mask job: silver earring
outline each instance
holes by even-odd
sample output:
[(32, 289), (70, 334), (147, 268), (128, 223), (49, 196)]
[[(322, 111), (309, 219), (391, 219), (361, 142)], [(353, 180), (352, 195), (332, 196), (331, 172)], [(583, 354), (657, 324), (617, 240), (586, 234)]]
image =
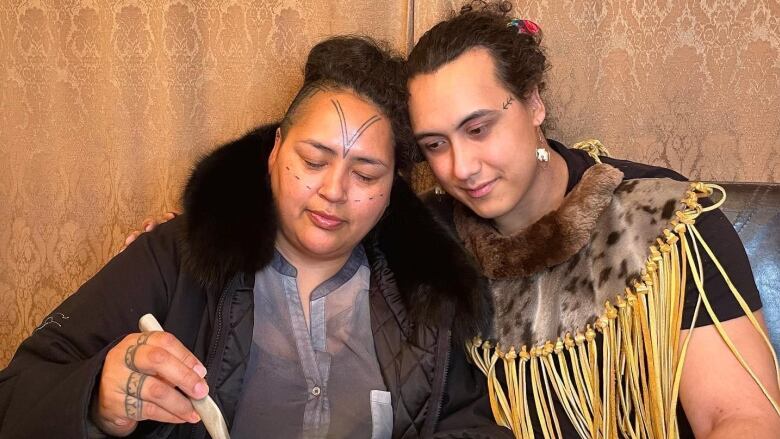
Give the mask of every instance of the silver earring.
[(536, 150), (536, 157), (537, 161), (544, 164), (548, 162), (550, 158), (549, 152), (544, 146), (546, 143), (544, 139), (540, 129), (539, 136), (540, 146)]
[(443, 195), (445, 192), (441, 187), (439, 184), (435, 185), (433, 189), (435, 195)]

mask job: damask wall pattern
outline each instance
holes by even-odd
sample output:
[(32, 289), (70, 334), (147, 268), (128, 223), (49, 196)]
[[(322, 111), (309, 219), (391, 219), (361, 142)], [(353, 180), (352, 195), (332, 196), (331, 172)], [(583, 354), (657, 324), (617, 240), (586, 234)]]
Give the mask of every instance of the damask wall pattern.
[[(567, 144), (590, 138), (600, 139), (614, 156), (669, 167), (694, 179), (753, 182), (780, 182), (780, 36), (780, 2), (776, 0), (532, 0), (514, 2), (513, 15), (538, 22), (543, 31), (543, 42), (552, 65), (547, 77), (547, 90), (543, 97), (552, 120), (545, 134)], [(414, 37), (418, 38), (431, 26), (465, 2), (449, 1), (415, 2)], [(431, 180), (421, 172), (421, 186), (429, 185)]]
[(408, 16), (405, 2), (355, 2), (348, 0), (113, 0), (109, 1), (49, 0), (3, 0), (0, 4), (0, 272), (0, 369), (6, 365), (19, 343), (42, 322), (51, 310), (116, 254), (126, 235), (148, 215), (178, 208), (181, 188), (195, 159), (221, 142), (243, 133), (255, 125), (280, 118), (302, 77), (302, 64), (309, 47), (328, 34), (369, 32), (400, 50), (405, 50)]
[[(51, 310), (116, 254), (124, 237), (148, 215), (178, 208), (179, 191), (195, 159), (218, 144), (262, 122), (278, 118), (301, 80), (300, 66), (307, 48), (327, 34), (368, 33), (402, 50), (461, 3), (453, 1), (281, 0), (4, 0), (0, 2), (0, 368), (5, 366), (21, 340), (42, 323)], [(551, 62), (545, 99), (551, 119), (548, 135), (567, 143), (591, 137), (600, 138), (616, 156), (668, 166), (697, 179), (780, 182), (777, 140), (780, 136), (780, 3), (776, 0), (603, 0), (533, 0), (517, 3), (515, 14), (540, 23)], [(416, 179), (419, 189), (431, 184), (424, 172)]]

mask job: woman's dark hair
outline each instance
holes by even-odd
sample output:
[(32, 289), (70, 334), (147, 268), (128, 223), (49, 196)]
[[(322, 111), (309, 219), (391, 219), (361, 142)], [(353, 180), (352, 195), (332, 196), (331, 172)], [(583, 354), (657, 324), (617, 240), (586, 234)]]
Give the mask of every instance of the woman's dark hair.
[(481, 47), (489, 51), (495, 63), (497, 77), (517, 98), (524, 99), (536, 86), (541, 91), (544, 87), (543, 76), (549, 65), (541, 45), (541, 34), (519, 33), (516, 26), (508, 26), (510, 19), (507, 15), (512, 9), (512, 3), (505, 0), (493, 2), (476, 0), (463, 5), (459, 14), (437, 24), (423, 35), (410, 53), (407, 68), (410, 79), (417, 75), (434, 72), (470, 49)]
[(291, 103), (281, 123), (282, 136), (286, 135), (301, 104), (318, 91), (332, 91), (347, 90), (353, 92), (377, 106), (390, 121), (395, 144), (395, 156), (396, 168), (406, 175), (410, 171), (412, 161), (407, 154), (413, 141), (408, 115), (405, 64), (404, 60), (385, 45), (365, 36), (339, 36), (326, 39), (314, 46), (310, 51), (305, 65), (303, 85)]

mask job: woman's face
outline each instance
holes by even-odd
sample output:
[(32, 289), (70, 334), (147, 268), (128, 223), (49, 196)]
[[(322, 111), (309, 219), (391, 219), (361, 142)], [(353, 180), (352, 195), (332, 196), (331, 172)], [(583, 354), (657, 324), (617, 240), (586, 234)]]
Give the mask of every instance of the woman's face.
[(409, 82), (410, 96), (409, 106), (412, 125), (416, 139), (442, 188), (483, 218), (496, 219), (513, 212), (529, 189), (537, 173), (536, 149), (539, 145), (539, 127), (545, 118), (545, 109), (536, 91), (523, 100), (511, 93), (496, 76), (493, 58), (486, 49), (475, 47), (432, 73), (417, 75)]
[(282, 249), (295, 251), (307, 258), (322, 259), (338, 258), (349, 254), (379, 220), (388, 205), (394, 170), (394, 147), (390, 121), (376, 106), (349, 92), (318, 91), (299, 107), (284, 138), (277, 131), (277, 139), (269, 159), (271, 185), (280, 221), (277, 243)]

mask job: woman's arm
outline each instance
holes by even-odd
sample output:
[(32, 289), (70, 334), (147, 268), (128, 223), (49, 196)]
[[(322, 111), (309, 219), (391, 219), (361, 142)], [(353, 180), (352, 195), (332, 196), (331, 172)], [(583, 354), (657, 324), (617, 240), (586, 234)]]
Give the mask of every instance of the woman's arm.
[(138, 332), (137, 323), (140, 316), (148, 312), (165, 316), (168, 304), (168, 295), (178, 276), (177, 255), (173, 223), (153, 233), (145, 234), (125, 251), (117, 256), (44, 319), (43, 323), (22, 343), (7, 368), (0, 372), (0, 437), (85, 437), (90, 403), (100, 377), (107, 354), (129, 334)]

